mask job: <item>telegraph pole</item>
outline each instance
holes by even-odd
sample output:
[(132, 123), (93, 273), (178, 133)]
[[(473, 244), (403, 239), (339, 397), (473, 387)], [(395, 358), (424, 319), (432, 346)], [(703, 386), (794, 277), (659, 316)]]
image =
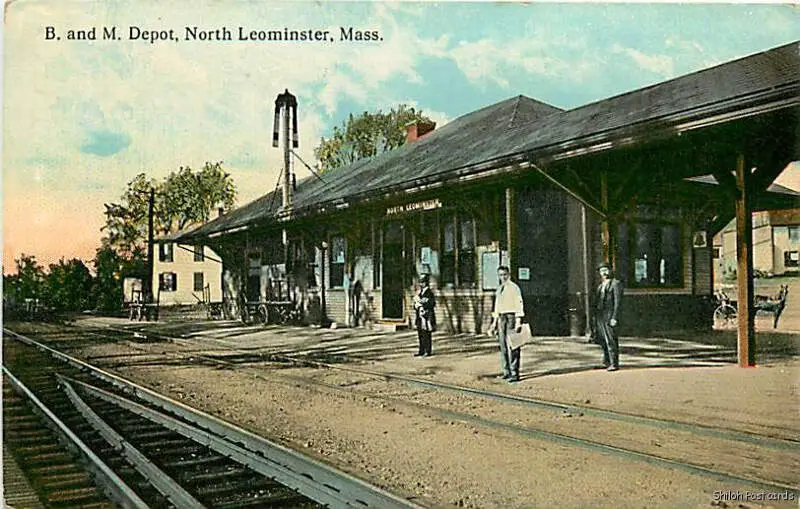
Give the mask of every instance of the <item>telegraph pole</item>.
[(145, 298), (147, 302), (152, 302), (153, 298), (153, 292), (152, 288), (153, 280), (154, 258), (154, 247), (153, 243), (154, 225), (154, 195), (155, 191), (152, 186), (149, 192), (148, 211), (148, 233), (147, 268)]

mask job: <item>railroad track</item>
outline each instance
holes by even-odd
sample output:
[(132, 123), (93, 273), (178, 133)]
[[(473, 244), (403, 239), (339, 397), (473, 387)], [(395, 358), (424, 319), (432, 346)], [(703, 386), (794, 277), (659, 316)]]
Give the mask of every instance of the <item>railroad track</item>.
[[(136, 340), (127, 346), (147, 352), (150, 341), (170, 341), (192, 349), (160, 354), (158, 360), (144, 354), (138, 364), (151, 362), (180, 364), (207, 363), (248, 370), (271, 382), (279, 381), (273, 369), (265, 376), (264, 368), (272, 368), (276, 363), (323, 367), (315, 377), (280, 374), (287, 384), (300, 384), (351, 395), (356, 394), (383, 401), (391, 405), (403, 405), (416, 408), (444, 420), (453, 420), (506, 431), (571, 447), (576, 447), (709, 477), (726, 482), (772, 492), (793, 492), (796, 500), (800, 490), (796, 473), (800, 470), (800, 443), (796, 440), (611, 411), (444, 384), (408, 376), (382, 373), (318, 361), (304, 356), (294, 357), (264, 350), (204, 349), (199, 341), (120, 329), (111, 331), (117, 340), (136, 333)], [(360, 377), (357, 390), (351, 383), (343, 387), (338, 380), (328, 384), (329, 373), (344, 372)], [(435, 399), (444, 392), (462, 400), (457, 408), (474, 407), (470, 412), (445, 408)], [(505, 418), (472, 403), (477, 399), (499, 403), (508, 408)], [(108, 358), (106, 362), (117, 367), (132, 366), (128, 361)], [(641, 433), (642, 428), (651, 429), (652, 433)], [(108, 332), (93, 331), (100, 336)]]
[[(4, 443), (11, 460), (26, 465), (25, 473), (15, 472), (13, 478), (3, 478), (7, 496), (15, 484), (26, 486), (24, 492), (11, 497), (11, 502), (22, 507), (35, 507), (42, 508), (60, 504), (76, 507), (112, 508), (116, 506), (95, 482), (83, 462), (78, 459), (72, 450), (60, 439), (58, 431), (43, 425), (41, 408), (30, 402), (19, 386), (15, 391), (10, 377), (3, 376), (3, 425)], [(38, 498), (31, 496), (32, 486), (36, 486)]]
[[(78, 360), (31, 339), (6, 330), (4, 342), (4, 399), (8, 406), (3, 418), (16, 429), (19, 446), (14, 454), (41, 498), (74, 496), (81, 507), (113, 507), (109, 499), (121, 507), (233, 508), (244, 507), (357, 507), (398, 508), (417, 507), (412, 503), (269, 441)], [(50, 418), (48, 425), (60, 431), (60, 438), (92, 465), (90, 475), (78, 468), (76, 459), (68, 467), (41, 469), (43, 463), (70, 457), (57, 449), (37, 418), (22, 414), (32, 405)]]

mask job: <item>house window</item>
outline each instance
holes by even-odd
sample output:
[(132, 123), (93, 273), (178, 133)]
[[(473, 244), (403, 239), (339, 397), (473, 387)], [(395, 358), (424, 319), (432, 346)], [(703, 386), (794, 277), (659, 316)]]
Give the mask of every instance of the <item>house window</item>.
[(345, 238), (340, 236), (338, 237), (333, 237), (329, 248), (330, 272), (330, 287), (342, 287), (344, 283), (345, 251)]
[(173, 262), (173, 243), (159, 243), (159, 262)]
[(800, 251), (784, 251), (784, 267), (800, 267)]
[(681, 230), (679, 225), (652, 221), (631, 222), (620, 224), (617, 230), (617, 269), (619, 277), (629, 286), (645, 288), (658, 287), (679, 287), (683, 285), (683, 268)]
[(204, 247), (202, 246), (195, 245), (194, 248), (194, 261), (197, 262), (203, 262), (204, 260)]
[(159, 290), (163, 292), (173, 292), (177, 290), (177, 274), (170, 272), (159, 273)]
[(194, 291), (204, 291), (204, 274), (201, 272), (195, 272), (193, 275), (193, 285)]

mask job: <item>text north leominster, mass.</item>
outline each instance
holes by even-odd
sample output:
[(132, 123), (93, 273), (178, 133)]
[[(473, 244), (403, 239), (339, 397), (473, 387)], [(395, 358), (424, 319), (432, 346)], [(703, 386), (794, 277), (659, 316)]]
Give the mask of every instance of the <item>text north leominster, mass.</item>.
[[(195, 26), (185, 26), (184, 41), (234, 41), (291, 42), (316, 42), (333, 41), (331, 31), (326, 29), (292, 29), (286, 28), (274, 30), (250, 29), (240, 26), (233, 30), (225, 26), (214, 29), (205, 29)], [(361, 30), (351, 27), (339, 27), (338, 41), (377, 41), (382, 39), (378, 30)]]

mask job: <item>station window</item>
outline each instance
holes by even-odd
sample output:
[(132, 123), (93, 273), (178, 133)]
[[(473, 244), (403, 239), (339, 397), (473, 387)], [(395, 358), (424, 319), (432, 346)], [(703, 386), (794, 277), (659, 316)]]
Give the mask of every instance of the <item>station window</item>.
[(683, 285), (683, 268), (681, 230), (680, 225), (647, 220), (647, 221), (627, 222), (619, 225), (617, 231), (617, 267), (618, 277), (624, 281), (627, 286), (644, 288), (661, 287), (679, 287)]
[(278, 238), (272, 238), (263, 244), (261, 251), (261, 263), (264, 265), (273, 265), (285, 263), (286, 259), (286, 250), (281, 238), (277, 237)]
[(159, 262), (173, 262), (173, 243), (159, 243)]
[(475, 221), (471, 218), (467, 219), (462, 219), (460, 222), (459, 234), (460, 238), (458, 258), (459, 276), (459, 285), (462, 287), (474, 287), (476, 280), (476, 274), (477, 270), (476, 261), (475, 238)]
[(800, 247), (800, 227), (796, 226), (789, 226), (788, 229), (789, 243), (794, 247)]
[(473, 218), (465, 216), (459, 217), (445, 215), (446, 219), (442, 227), (442, 252), (440, 264), (440, 283), (446, 285), (470, 288), (475, 286), (477, 278), (476, 231), (476, 224)]
[(195, 245), (194, 247), (193, 245), (194, 257), (194, 261), (197, 262), (203, 262), (204, 260), (204, 247), (201, 245)]
[(444, 222), (442, 229), (442, 254), (440, 264), (440, 277), (442, 285), (455, 286), (455, 280), (456, 232), (456, 227), (455, 218), (451, 217)]
[(330, 287), (332, 288), (344, 286), (345, 251), (345, 241), (344, 237), (338, 236), (332, 238), (329, 250), (330, 270)]

